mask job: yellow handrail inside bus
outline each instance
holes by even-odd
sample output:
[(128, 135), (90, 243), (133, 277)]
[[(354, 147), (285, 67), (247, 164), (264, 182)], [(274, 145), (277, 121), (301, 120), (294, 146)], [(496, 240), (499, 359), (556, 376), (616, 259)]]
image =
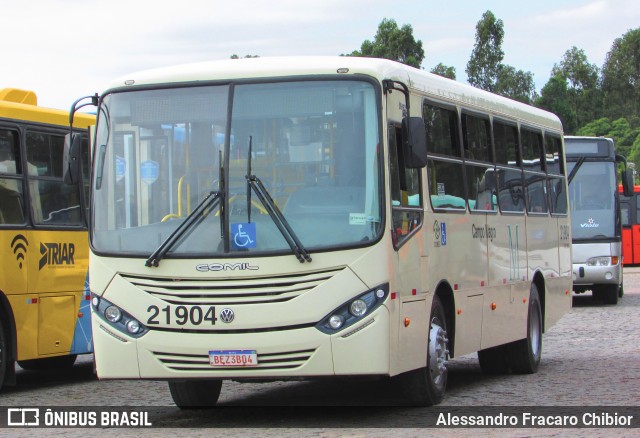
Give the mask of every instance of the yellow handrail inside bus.
[[(161, 223), (172, 218), (183, 218), (182, 203), (182, 188), (184, 180), (186, 175), (183, 175), (179, 180), (177, 188), (178, 198), (178, 213), (172, 213), (168, 214), (162, 218)], [(189, 202), (190, 187), (191, 186), (187, 185), (187, 197)], [(188, 207), (190, 211), (190, 201)]]

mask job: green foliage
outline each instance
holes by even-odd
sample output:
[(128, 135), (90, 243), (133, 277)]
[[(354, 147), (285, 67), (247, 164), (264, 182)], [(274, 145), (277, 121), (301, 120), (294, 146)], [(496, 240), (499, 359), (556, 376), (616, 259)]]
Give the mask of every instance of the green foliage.
[(589, 123), (578, 130), (576, 134), (580, 136), (607, 136), (612, 129), (611, 121), (608, 117), (604, 117), (595, 120)]
[(502, 63), (504, 53), (501, 47), (504, 36), (503, 22), (495, 17), (491, 11), (486, 11), (476, 26), (476, 41), (469, 61), (466, 68), (469, 83), (474, 86), (489, 91), (526, 103), (531, 103), (536, 96), (532, 72), (523, 71)]
[(605, 113), (613, 118), (634, 116), (633, 124), (638, 125), (638, 115), (640, 111), (640, 28), (629, 31), (620, 38), (616, 39), (606, 57), (602, 72), (602, 88), (604, 95), (604, 101)]
[[(593, 120), (602, 113), (602, 98), (599, 86), (599, 68), (594, 64), (590, 64), (584, 51), (574, 46), (571, 49), (567, 50), (559, 64), (555, 64), (552, 70), (552, 77), (559, 76), (565, 78), (568, 82), (567, 94), (566, 95), (567, 103), (571, 106), (573, 115), (573, 120), (569, 120), (563, 119), (566, 133), (574, 132), (575, 128), (583, 125)], [(566, 128), (568, 126), (574, 127), (574, 131)]]
[(488, 10), (483, 15), (481, 19), (476, 26), (476, 41), (465, 71), (468, 77), (468, 82), (472, 85), (487, 91), (494, 91), (498, 80), (500, 66), (504, 57), (504, 53), (501, 48), (504, 36), (503, 21), (496, 18), (492, 12)]
[(400, 62), (413, 67), (420, 68), (425, 56), (421, 40), (416, 41), (413, 35), (413, 30), (411, 25), (405, 24), (400, 29), (394, 19), (385, 19), (379, 24), (378, 30), (373, 41), (365, 40), (362, 44), (360, 50), (353, 51), (350, 56), (381, 58), (393, 60)]
[(640, 164), (640, 127), (633, 127), (626, 118), (619, 118), (613, 121), (607, 117), (603, 117), (587, 124), (578, 130), (577, 135), (586, 136), (598, 136), (609, 137), (613, 139), (617, 153), (626, 157), (630, 162), (633, 161), (636, 165)]
[(456, 71), (455, 67), (449, 66), (444, 65), (443, 63), (440, 63), (434, 67), (430, 72), (450, 79), (456, 80)]
[(535, 101), (535, 106), (554, 113), (560, 118), (565, 133), (575, 133), (577, 129), (575, 110), (569, 97), (568, 82), (566, 78), (561, 74), (557, 74), (552, 77), (542, 89), (541, 94)]
[(498, 73), (498, 79), (495, 88), (496, 93), (530, 105), (536, 97), (535, 86), (532, 73), (518, 70), (511, 66), (501, 64)]

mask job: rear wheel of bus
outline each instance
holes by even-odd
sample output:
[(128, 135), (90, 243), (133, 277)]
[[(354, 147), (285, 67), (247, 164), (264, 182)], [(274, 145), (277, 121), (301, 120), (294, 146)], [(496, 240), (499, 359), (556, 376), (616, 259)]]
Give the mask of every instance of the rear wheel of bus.
[(431, 310), (427, 354), (427, 366), (404, 374), (400, 376), (402, 388), (406, 399), (413, 405), (422, 406), (430, 406), (440, 403), (444, 397), (447, 381), (448, 372), (447, 365), (449, 357), (447, 326), (445, 311), (441, 301), (437, 295), (433, 298)]
[(8, 346), (6, 340), (4, 326), (3, 328), (2, 324), (0, 320), (0, 388), (2, 388), (5, 378), (8, 358), (7, 349)]
[(620, 293), (621, 286), (617, 285), (598, 285), (600, 286), (595, 286), (592, 292), (593, 298), (596, 300), (602, 301), (608, 305), (616, 305), (618, 302), (618, 298), (621, 296)]
[(169, 381), (168, 383), (171, 395), (176, 405), (182, 409), (191, 409), (211, 407), (216, 406), (221, 390), (222, 384), (222, 380), (189, 380), (185, 381)]
[(532, 283), (530, 291), (527, 324), (527, 338), (511, 343), (506, 346), (507, 350), (507, 361), (509, 362), (512, 372), (519, 374), (531, 374), (537, 371), (541, 359), (542, 349), (542, 316), (541, 305), (538, 290), (536, 285)]

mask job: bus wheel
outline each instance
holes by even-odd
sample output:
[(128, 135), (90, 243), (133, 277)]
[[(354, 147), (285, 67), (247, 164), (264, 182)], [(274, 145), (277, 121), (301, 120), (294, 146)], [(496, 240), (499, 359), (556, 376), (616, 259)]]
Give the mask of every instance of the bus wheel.
[(220, 395), (222, 384), (222, 380), (191, 380), (187, 381), (169, 381), (168, 383), (170, 392), (174, 402), (180, 409), (190, 409), (211, 407), (215, 406)]
[(619, 293), (619, 285), (607, 285), (602, 287), (602, 297), (604, 304), (611, 305), (615, 305), (618, 303)]
[(529, 301), (527, 327), (527, 338), (508, 344), (507, 345), (507, 351), (508, 361), (513, 372), (519, 374), (534, 374), (537, 370), (541, 359), (542, 347), (542, 316), (540, 300), (536, 285), (532, 283), (531, 287)]
[(75, 355), (56, 356), (56, 357), (37, 359), (18, 361), (18, 365), (25, 370), (61, 370), (71, 368), (74, 364), (78, 356), (74, 354)]
[(447, 327), (447, 323), (444, 308), (437, 294), (433, 299), (430, 317), (430, 324), (427, 353), (427, 366), (404, 374), (400, 376), (403, 392), (406, 398), (411, 404), (421, 406), (430, 406), (440, 403), (444, 397), (446, 387), (448, 372), (447, 366), (449, 357)]
[(7, 369), (8, 353), (7, 351), (8, 347), (6, 340), (4, 329), (0, 321), (0, 388), (3, 386)]
[(507, 361), (507, 353), (505, 344), (498, 346), (478, 351), (478, 357), (480, 366), (483, 373), (490, 374), (503, 374), (507, 373), (509, 369), (509, 365)]

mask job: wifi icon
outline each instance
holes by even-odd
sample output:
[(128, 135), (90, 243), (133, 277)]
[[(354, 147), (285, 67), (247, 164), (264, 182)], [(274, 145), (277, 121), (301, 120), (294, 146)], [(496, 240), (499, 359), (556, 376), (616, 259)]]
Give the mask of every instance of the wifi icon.
[(17, 234), (14, 238), (11, 243), (11, 248), (12, 248), (19, 265), (20, 269), (22, 269), (23, 263), (25, 261), (25, 257), (27, 252), (28, 242), (25, 236), (21, 234)]

